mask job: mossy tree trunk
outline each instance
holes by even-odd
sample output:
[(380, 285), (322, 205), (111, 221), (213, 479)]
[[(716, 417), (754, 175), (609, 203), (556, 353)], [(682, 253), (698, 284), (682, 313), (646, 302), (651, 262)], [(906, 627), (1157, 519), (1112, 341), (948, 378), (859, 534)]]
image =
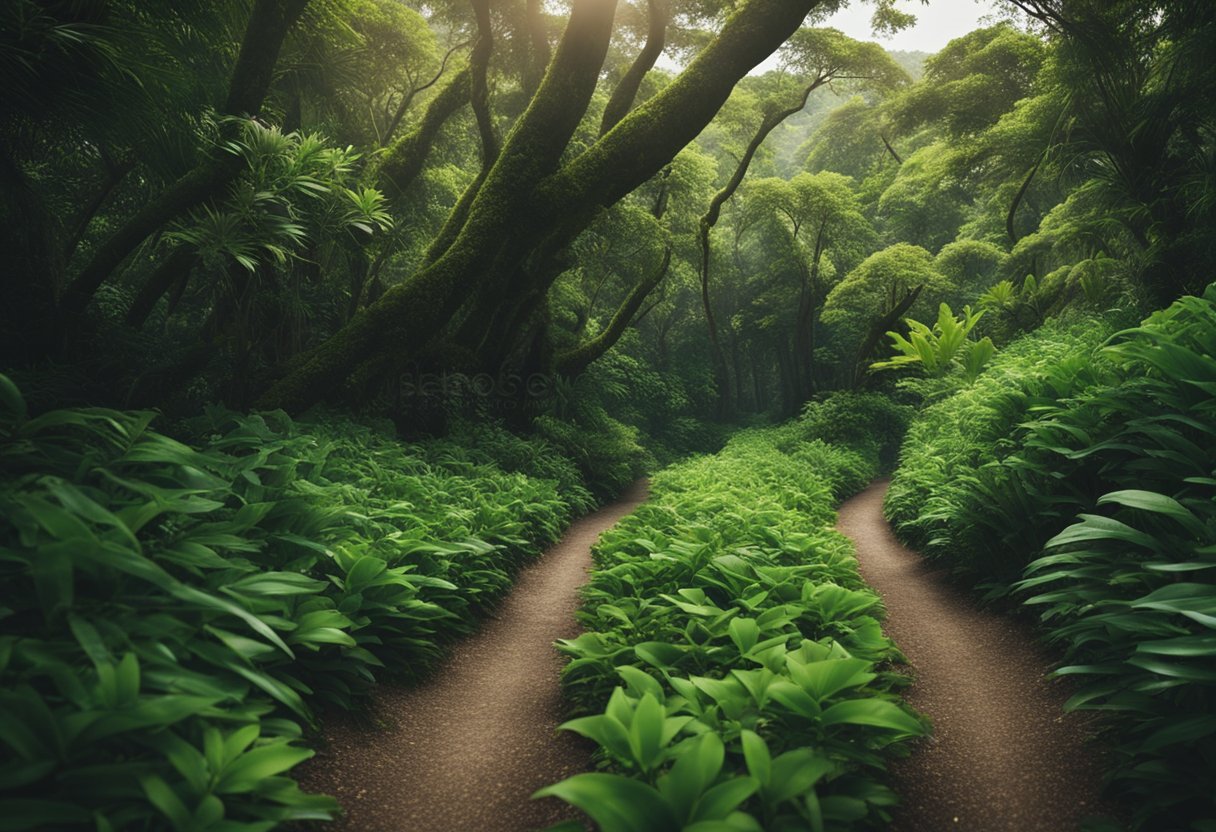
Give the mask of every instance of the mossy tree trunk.
[(544, 263), (567, 246), (605, 206), (610, 206), (661, 171), (712, 120), (740, 78), (776, 50), (799, 26), (819, 0), (749, 0), (734, 13), (714, 40), (662, 91), (633, 110), (589, 148), (562, 165), (562, 157), (593, 96), (611, 35), (615, 4), (609, 0), (575, 0), (569, 22), (536, 95), (503, 143), (503, 149), (467, 208), (467, 216), (446, 247), (407, 281), (392, 288), (338, 332), (302, 358), (260, 398), (259, 406), (298, 410), (326, 397), (341, 395), (344, 381), (371, 365), (390, 372), (433, 343), (465, 303), (485, 286), (496, 285), (503, 297), (520, 300), (545, 292), (556, 275), (546, 269), (532, 271), (527, 265)]

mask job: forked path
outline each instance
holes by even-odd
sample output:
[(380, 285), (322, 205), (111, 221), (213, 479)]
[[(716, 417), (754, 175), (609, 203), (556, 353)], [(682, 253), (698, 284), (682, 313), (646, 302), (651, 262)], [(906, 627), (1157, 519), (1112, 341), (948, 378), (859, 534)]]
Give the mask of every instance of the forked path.
[(838, 529), (855, 541), (862, 576), (882, 597), (888, 612), (884, 628), (908, 658), (915, 678), (906, 698), (913, 707), (933, 718), (934, 736), (908, 758), (894, 763), (891, 773), (903, 803), (891, 828), (900, 832), (1071, 832), (1086, 815), (1099, 814), (1098, 796), (1100, 777), (1093, 749), (1085, 746), (1084, 729), (1078, 718), (1061, 714), (1065, 693), (1045, 677), (1051, 662), (1034, 644), (1032, 631), (1005, 616), (977, 609), (972, 599), (895, 539), (881, 511), (888, 483), (879, 481), (840, 507)]
[(574, 522), (560, 541), (518, 576), (513, 590), (478, 633), (455, 646), (451, 657), (428, 682), (415, 687), (380, 686), (371, 712), (380, 724), (338, 716), (325, 722), (326, 746), (301, 774), (305, 788), (337, 796), (346, 816), (326, 828), (366, 832), (510, 832), (536, 829), (571, 816), (569, 808), (555, 799), (529, 800), (532, 792), (589, 766), (589, 747), (572, 733), (554, 731), (563, 718), (558, 675), (564, 662), (552, 646), (555, 639), (576, 636), (577, 589), (586, 582), (591, 562), (590, 549), (600, 534), (646, 499), (646, 483), (638, 482), (616, 502)]

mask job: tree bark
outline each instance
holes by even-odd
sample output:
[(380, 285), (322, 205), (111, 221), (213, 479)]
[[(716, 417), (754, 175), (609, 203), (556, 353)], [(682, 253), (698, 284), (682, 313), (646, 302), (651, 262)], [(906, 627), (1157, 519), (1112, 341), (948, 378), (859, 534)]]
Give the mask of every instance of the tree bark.
[(606, 106), (601, 120), (600, 135), (605, 134), (624, 118), (632, 107), (642, 82), (659, 58), (665, 46), (667, 28), (670, 18), (666, 0), (648, 0), (648, 32), (645, 44), (615, 88)]
[(457, 74), (430, 102), (421, 120), (415, 129), (395, 142), (385, 155), (378, 172), (378, 180), (387, 193), (398, 196), (406, 191), (419, 175), (441, 128), (452, 115), (470, 100), (471, 72), (467, 69)]
[(122, 181), (135, 167), (135, 157), (132, 156), (116, 164), (103, 162), (105, 169), (101, 183), (92, 196), (79, 210), (74, 216), (63, 244), (63, 263), (70, 262), (86, 232), (91, 221), (105, 204), (113, 192)]
[(601, 208), (612, 204), (658, 173), (712, 119), (737, 82), (789, 37), (819, 0), (749, 0), (726, 22), (717, 38), (665, 89), (634, 110), (586, 151), (559, 169), (559, 161), (588, 105), (607, 50), (615, 4), (607, 0), (576, 0), (567, 29), (537, 94), (507, 138), (499, 158), (469, 208), (468, 218), (446, 251), (404, 283), (393, 288), (291, 370), (260, 399), (260, 406), (299, 409), (337, 391), (347, 373), (379, 350), (404, 358), (432, 340), (483, 281), (509, 280), (511, 296), (523, 297), (529, 287), (512, 283), (528, 272), (520, 267), (526, 261), (546, 263), (548, 252), (559, 251), (581, 232)]
[(483, 169), (491, 166), (498, 156), (499, 144), (490, 110), (487, 74), (489, 61), (493, 50), (493, 36), (489, 0), (472, 0), (478, 31), (470, 62), (470, 99), (480, 137)]
[(858, 351), (854, 364), (850, 386), (855, 389), (860, 386), (865, 377), (865, 364), (874, 351), (883, 335), (895, 326), (913, 305), (924, 288), (923, 284), (905, 292), (903, 298), (896, 302), (889, 311), (872, 324)]
[(125, 322), (127, 326), (138, 329), (142, 326), (160, 298), (180, 279), (191, 271), (198, 255), (192, 247), (178, 244), (160, 264), (140, 289), (126, 315)]
[(880, 134), (880, 137), (886, 149), (898, 165), (902, 165), (903, 160), (890, 143), (884, 134)]
[(535, 98), (515, 126), (469, 207), (467, 220), (446, 251), (404, 283), (390, 288), (381, 298), (316, 349), (260, 399), (259, 407), (303, 408), (340, 386), (347, 373), (379, 351), (403, 357), (423, 346), (443, 328), (486, 274), (520, 263), (528, 251), (526, 229), (540, 209), (529, 186), (552, 174), (590, 102), (608, 45), (615, 3), (602, 0), (576, 0), (559, 48)]

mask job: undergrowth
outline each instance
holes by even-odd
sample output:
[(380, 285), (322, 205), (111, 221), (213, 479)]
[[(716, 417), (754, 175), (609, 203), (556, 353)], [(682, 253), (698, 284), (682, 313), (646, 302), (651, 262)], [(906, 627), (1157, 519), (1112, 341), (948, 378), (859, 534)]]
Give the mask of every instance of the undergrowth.
[(899, 653), (880, 630), (881, 602), (860, 580), (850, 542), (832, 529), (835, 500), (867, 483), (878, 469), (879, 446), (845, 449), (811, 436), (822, 426), (819, 410), (781, 427), (741, 432), (718, 454), (677, 464), (655, 477), (651, 499), (600, 539), (581, 617), (587, 633), (559, 644), (571, 659), (562, 676), (566, 695), (580, 716), (565, 726), (598, 742), (601, 772), (578, 775), (539, 792), (564, 799), (588, 813), (604, 831), (853, 829), (883, 825), (896, 798), (881, 782), (884, 762), (904, 739), (925, 734), (925, 723), (902, 705), (896, 692), (903, 679), (883, 669)]
[[(1089, 345), (1101, 331), (1074, 334), (1062, 355), (1044, 354), (1046, 344), (1060, 339), (1059, 331), (1030, 336), (989, 382), (932, 408), (910, 434), (887, 508), (905, 538), (985, 579), (1039, 613), (1049, 638), (1063, 649), (1066, 664), (1055, 673), (1072, 677), (1079, 687), (1066, 708), (1103, 711), (1115, 760), (1109, 774), (1113, 792), (1128, 801), (1135, 830), (1216, 830), (1216, 803), (1210, 785), (1216, 781), (1216, 412), (1216, 289), (1200, 297), (1187, 297), (1113, 338), (1092, 357)], [(967, 474), (954, 461), (968, 453), (975, 471)], [(1001, 414), (975, 422), (945, 414)]]
[(95, 409), (58, 410), (30, 418), (18, 389), (0, 375), (0, 748), (0, 829), (265, 831), (284, 821), (329, 818), (337, 805), (327, 797), (303, 794), (288, 773), (311, 753), (300, 740), (323, 706), (351, 707), (381, 675), (419, 676), (439, 660), (445, 642), (472, 628), (479, 614), (507, 590), (515, 570), (556, 539), (573, 514), (593, 504), (575, 466), (546, 443), (490, 430), (475, 451), (453, 440), (410, 446), (335, 416), (294, 423), (280, 412), (249, 416), (214, 409), (188, 426), (199, 438), (189, 445), (152, 430), (153, 413)]

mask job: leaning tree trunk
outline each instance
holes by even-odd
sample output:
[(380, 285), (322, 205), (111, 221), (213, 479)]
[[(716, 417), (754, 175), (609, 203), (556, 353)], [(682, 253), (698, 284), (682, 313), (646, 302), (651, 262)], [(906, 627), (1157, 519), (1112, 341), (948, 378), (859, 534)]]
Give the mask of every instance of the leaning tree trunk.
[(556, 368), (560, 374), (571, 377), (579, 375), (593, 362), (603, 355), (620, 339), (647, 297), (668, 273), (672, 256), (672, 249), (667, 245), (661, 265), (630, 292), (617, 310), (607, 327), (594, 338), (557, 355)]
[(469, 208), (467, 218), (446, 250), (308, 354), (260, 399), (259, 406), (297, 410), (342, 390), (345, 379), (368, 362), (403, 361), (432, 341), (449, 323), (466, 298), (476, 293), (485, 281), (511, 280), (510, 297), (521, 297), (533, 288), (513, 281), (530, 279), (525, 262), (543, 262), (574, 239), (603, 207), (610, 206), (663, 169), (714, 117), (738, 81), (794, 33), (818, 0), (749, 0), (727, 21), (718, 37), (678, 76), (659, 93), (641, 105), (585, 151), (559, 168), (562, 156), (591, 99), (610, 38), (615, 4), (609, 0), (575, 0), (570, 20), (539, 90), (505, 142), (501, 153)]
[(914, 304), (924, 288), (923, 284), (905, 292), (902, 298), (896, 301), (883, 316), (872, 323), (857, 353), (851, 372), (850, 387), (856, 389), (862, 387), (866, 377), (867, 363), (878, 346), (880, 340), (885, 333), (892, 329)]

